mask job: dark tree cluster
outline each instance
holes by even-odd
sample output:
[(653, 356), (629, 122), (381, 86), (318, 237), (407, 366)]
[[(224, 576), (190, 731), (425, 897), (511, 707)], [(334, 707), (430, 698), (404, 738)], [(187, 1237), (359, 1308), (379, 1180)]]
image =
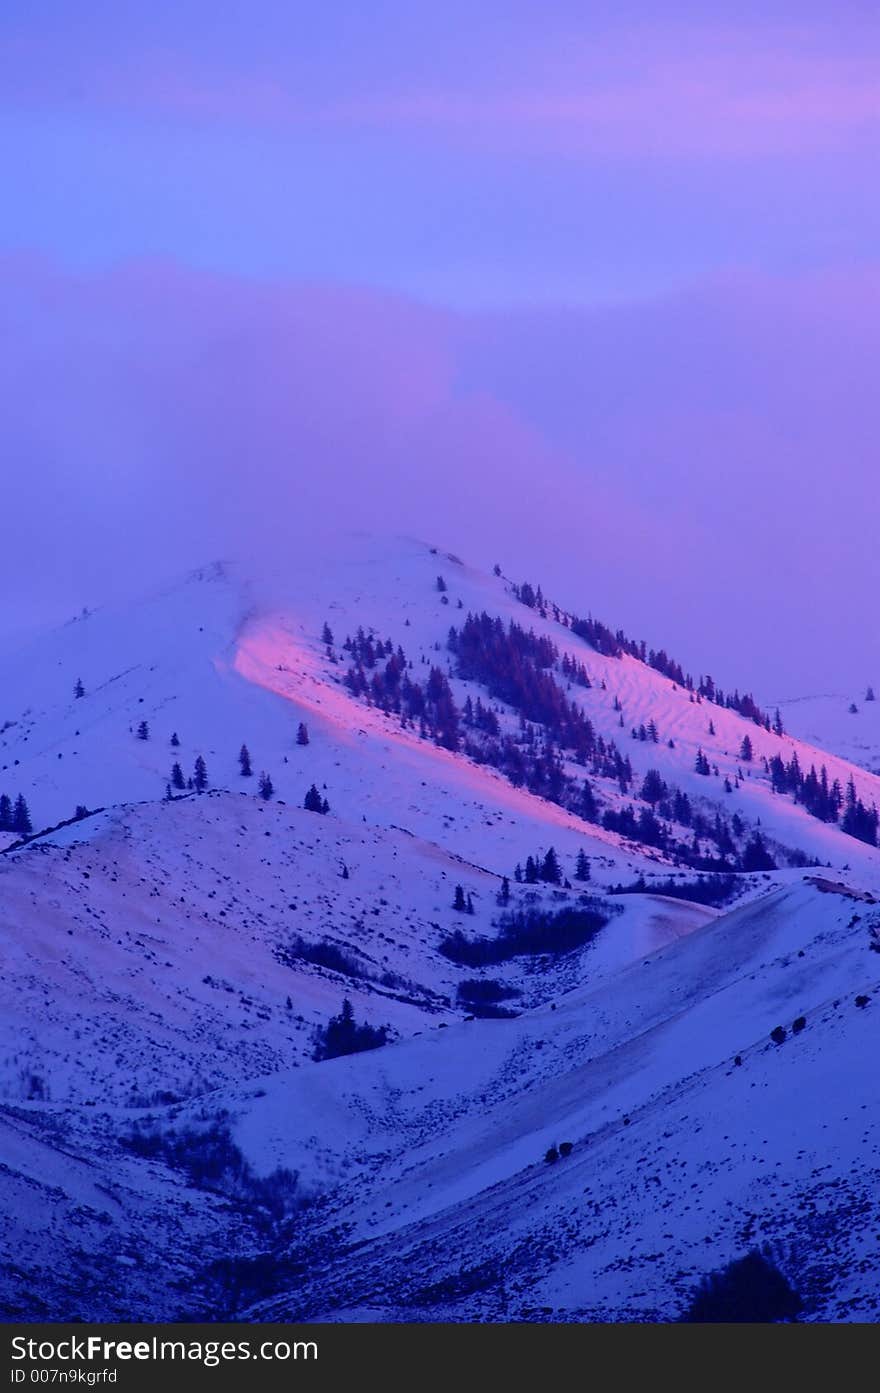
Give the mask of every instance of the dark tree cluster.
[(524, 870), (518, 863), (515, 869), (515, 881), (528, 884), (545, 883), (556, 885), (562, 884), (562, 874), (556, 850), (551, 846), (543, 856), (539, 853), (536, 857), (527, 856)]
[(672, 877), (648, 883), (643, 875), (633, 882), (609, 887), (608, 893), (614, 895), (641, 894), (654, 894), (716, 907), (720, 907), (730, 902), (737, 893), (738, 883), (733, 875), (713, 874), (689, 881), (677, 880)]
[(648, 742), (656, 744), (659, 743), (659, 731), (655, 721), (651, 718), (647, 724), (641, 723), (637, 728), (633, 727), (631, 731), (632, 738), (644, 743)]
[(617, 658), (627, 654), (647, 665), (679, 686), (719, 705), (734, 710), (768, 730), (783, 734), (782, 720), (777, 708), (772, 725), (769, 715), (760, 708), (751, 694), (740, 695), (737, 689), (728, 695), (714, 685), (712, 677), (700, 677), (696, 689), (693, 679), (664, 649), (656, 650), (648, 647), (645, 642), (631, 639), (620, 629), (614, 632), (606, 625), (590, 617), (586, 619), (562, 612), (544, 597), (540, 586), (535, 588), (527, 582), (512, 587), (515, 597), (527, 607), (537, 610), (544, 618), (553, 617), (603, 655)]
[(729, 1263), (722, 1269), (704, 1278), (680, 1320), (687, 1323), (775, 1323), (795, 1321), (804, 1303), (775, 1264), (770, 1249), (765, 1246)]
[(424, 738), (431, 737), (441, 746), (454, 752), (460, 749), (460, 717), (447, 678), (440, 668), (432, 666), (425, 687), (409, 678), (410, 665), (401, 646), (395, 650), (391, 641), (375, 641), (359, 629), (355, 639), (346, 638), (343, 648), (351, 654), (354, 661), (346, 676), (346, 684), (353, 695), (363, 698), (383, 711), (400, 715), (403, 723), (416, 725)]
[(326, 815), (330, 811), (330, 806), (328, 800), (322, 796), (316, 785), (313, 783), (308, 790), (305, 796), (303, 805), (304, 809), (313, 812)]
[(22, 794), (19, 793), (13, 802), (7, 794), (0, 795), (0, 832), (12, 832), (21, 837), (27, 837), (34, 831), (28, 805)]
[(469, 967), (480, 967), (499, 964), (521, 955), (563, 955), (588, 943), (611, 918), (623, 908), (595, 898), (556, 911), (534, 908), (520, 908), (500, 916), (497, 922), (498, 933), (495, 938), (468, 938), (458, 929), (442, 940), (439, 951), (452, 962)]
[[(735, 835), (741, 835), (743, 828), (741, 820), (734, 816), (732, 825), (717, 812), (711, 820), (693, 811), (688, 796), (675, 789), (667, 789), (666, 795), (653, 806), (644, 807), (638, 811), (629, 803), (619, 810), (607, 809), (602, 818), (602, 826), (627, 838), (655, 848), (694, 868), (711, 872), (728, 872), (739, 867)], [(693, 835), (691, 842), (681, 840), (672, 826), (673, 822), (691, 828)], [(715, 854), (705, 853), (701, 845), (704, 840), (715, 844)]]
[[(342, 645), (354, 661), (345, 679), (351, 691), (384, 711), (399, 714), (404, 725), (417, 722), (420, 735), (500, 770), (514, 785), (565, 807), (587, 821), (600, 821), (608, 829), (672, 855), (696, 869), (719, 873), (741, 868), (736, 842), (745, 828), (735, 813), (731, 823), (716, 813), (714, 822), (694, 812), (687, 795), (666, 783), (656, 769), (648, 770), (638, 796), (647, 806), (638, 811), (631, 805), (601, 812), (589, 778), (574, 777), (566, 770), (566, 759), (572, 759), (597, 777), (615, 780), (623, 796), (631, 793), (634, 778), (632, 765), (613, 742), (596, 733), (591, 721), (558, 681), (556, 672), (571, 682), (589, 686), (587, 671), (565, 657), (560, 664), (558, 649), (551, 639), (485, 613), (469, 613), (461, 628), (450, 628), (448, 643), (458, 678), (485, 686), (492, 701), (512, 708), (520, 716), (518, 733), (502, 732), (497, 707), (469, 695), (459, 711), (446, 675), (434, 665), (424, 688), (409, 677), (411, 667), (401, 646), (366, 635), (362, 628)], [(518, 597), (530, 608), (547, 608), (539, 590), (519, 586)], [(660, 743), (654, 720), (632, 733), (650, 743)], [(695, 768), (706, 777), (714, 769), (702, 749), (698, 750)], [(531, 858), (531, 876), (541, 881), (544, 857)], [(692, 841), (683, 841), (670, 824), (692, 829)], [(747, 735), (739, 753), (747, 760), (752, 747)], [(707, 854), (702, 841), (715, 843)]]
[(326, 1026), (316, 1031), (313, 1055), (314, 1060), (321, 1061), (371, 1050), (387, 1044), (388, 1035), (387, 1027), (373, 1027), (366, 1023), (358, 1024), (355, 1019), (351, 1002), (346, 998), (343, 1002), (340, 1014), (331, 1018)]
[(869, 809), (857, 795), (853, 779), (849, 781), (845, 796), (838, 779), (829, 782), (826, 766), (822, 765), (818, 775), (813, 765), (808, 774), (804, 774), (795, 751), (787, 764), (777, 755), (766, 763), (774, 792), (792, 795), (813, 817), (828, 823), (839, 823), (844, 832), (872, 846), (878, 844), (878, 810), (874, 805)]
[[(625, 793), (633, 780), (630, 759), (622, 757), (614, 742), (596, 735), (592, 723), (575, 701), (571, 701), (553, 674), (559, 655), (554, 643), (512, 623), (507, 626), (485, 613), (469, 614), (461, 630), (450, 629), (449, 646), (456, 659), (456, 674), (463, 679), (481, 682), (493, 698), (510, 706), (521, 716), (518, 739), (509, 735), (479, 740), (466, 738), (464, 751), (478, 762), (496, 766), (515, 784), (565, 806), (587, 820), (597, 819), (596, 799), (588, 782), (572, 778), (565, 773), (562, 750), (599, 777), (614, 778)], [(568, 665), (567, 676), (583, 685), (582, 677)]]
[(770, 716), (758, 706), (752, 695), (747, 693), (741, 696), (736, 689), (733, 694), (725, 693), (715, 685), (711, 676), (701, 677), (696, 690), (699, 696), (725, 708), (734, 710), (759, 726), (780, 736), (785, 733), (778, 707), (772, 722)]

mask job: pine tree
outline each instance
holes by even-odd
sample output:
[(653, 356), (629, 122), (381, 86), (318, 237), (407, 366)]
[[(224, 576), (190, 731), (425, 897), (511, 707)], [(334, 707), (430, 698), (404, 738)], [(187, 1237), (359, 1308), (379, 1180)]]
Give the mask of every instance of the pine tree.
[(748, 872), (761, 871), (767, 871), (776, 869), (776, 862), (767, 850), (766, 846), (760, 831), (756, 831), (744, 849), (742, 860), (743, 870)]
[(0, 831), (11, 831), (13, 828), (13, 809), (11, 801), (7, 793), (0, 796)]
[(509, 879), (505, 875), (502, 879), (501, 888), (496, 900), (499, 906), (505, 906), (509, 903), (511, 896)]
[(864, 700), (867, 702), (874, 702), (876, 699), (873, 687), (870, 684), (867, 688)]
[(74, 692), (75, 698), (82, 698), (85, 694), (85, 689), (83, 684), (81, 678), (78, 678), (74, 688)]
[(462, 913), (467, 912), (467, 906), (463, 887), (460, 884), (455, 887), (453, 907), (455, 911)]
[(752, 741), (747, 733), (742, 740), (740, 752), (740, 759), (744, 762), (751, 762), (753, 758), (753, 748)]
[(197, 792), (202, 793), (207, 786), (208, 780), (207, 769), (205, 759), (200, 755), (195, 759), (193, 778), (193, 785)]
[(469, 892), (467, 896), (466, 908), (468, 915), (474, 915), (475, 911), (472, 896)]
[(543, 860), (540, 873), (541, 880), (547, 883), (560, 885), (562, 877), (557, 855), (552, 845), (548, 850)]
[(29, 809), (23, 795), (19, 794), (16, 799), (13, 812), (12, 823), (12, 830), (23, 837), (30, 835), (33, 830)]
[(442, 575), (438, 575), (436, 581), (436, 587), (437, 591), (443, 593), (447, 591), (447, 585)]
[(575, 872), (575, 879), (582, 882), (588, 882), (591, 878), (591, 872), (589, 860), (582, 848), (578, 853)]
[(322, 636), (322, 642), (328, 647), (332, 646), (334, 642), (333, 634), (327, 622), (323, 623)]
[(251, 777), (253, 773), (250, 755), (246, 745), (244, 743), (241, 747), (238, 758), (240, 766), (240, 772), (242, 777)]
[(777, 707), (775, 714), (773, 725), (773, 730), (776, 735), (781, 737), (784, 733), (784, 731), (781, 714)]
[(667, 787), (659, 772), (653, 768), (648, 770), (644, 778), (640, 794), (641, 799), (653, 805), (662, 800), (666, 796)]
[(269, 801), (274, 795), (274, 787), (271, 778), (267, 773), (262, 772), (259, 779), (258, 790), (260, 795), (265, 801)]
[(179, 747), (180, 743), (179, 737), (176, 731), (172, 733), (170, 741), (171, 746), (175, 748)]
[(324, 813), (329, 810), (329, 805), (325, 799), (323, 799), (314, 782), (310, 787), (305, 796), (303, 805), (306, 810), (319, 813)]
[(147, 720), (142, 720), (139, 724), (137, 730), (137, 738), (142, 741), (149, 741), (149, 726)]
[(184, 790), (186, 785), (183, 773), (179, 763), (175, 762), (172, 767), (171, 776), (171, 783), (173, 788), (179, 790)]
[(309, 739), (308, 728), (304, 722), (300, 722), (297, 730), (296, 741), (297, 745), (301, 746), (305, 746), (309, 744)]

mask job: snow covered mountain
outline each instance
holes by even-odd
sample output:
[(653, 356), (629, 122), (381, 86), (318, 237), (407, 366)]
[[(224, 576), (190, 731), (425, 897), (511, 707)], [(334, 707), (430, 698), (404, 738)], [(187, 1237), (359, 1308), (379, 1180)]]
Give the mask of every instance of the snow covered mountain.
[(792, 698), (779, 703), (787, 726), (801, 738), (824, 749), (832, 750), (852, 763), (875, 773), (880, 773), (880, 702), (870, 685), (861, 691), (847, 695), (842, 693)]
[[(162, 1318), (219, 1314), (342, 1319), (674, 1319), (701, 1274), (772, 1238), (813, 1319), (866, 1318), (880, 1297), (864, 1219), (878, 1158), (870, 1065), (880, 932), (877, 773), (789, 734), (782, 719), (600, 626), (581, 608), (417, 542), (344, 538), (337, 553), (298, 554), (280, 574), (245, 579), (236, 565), (210, 565), (132, 608), (99, 610), (34, 639), (0, 661), (0, 792), (10, 800), (0, 841), (1, 1302), (15, 1317)], [(344, 997), (372, 1048), (315, 1061)]]

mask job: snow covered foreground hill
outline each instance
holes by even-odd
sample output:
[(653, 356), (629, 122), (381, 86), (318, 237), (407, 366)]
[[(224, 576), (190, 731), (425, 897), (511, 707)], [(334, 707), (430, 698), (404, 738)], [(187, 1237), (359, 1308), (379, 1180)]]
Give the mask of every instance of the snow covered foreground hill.
[[(843, 830), (848, 812), (880, 803), (880, 779), (709, 698), (710, 687), (578, 635), (573, 615), (498, 574), (485, 575), (428, 546), (360, 540), (246, 584), (235, 567), (212, 566), (133, 608), (89, 614), (3, 659), (0, 793), (23, 796), (39, 834), (0, 833), (0, 996), (0, 1294), (14, 1317), (312, 1316), (325, 1319), (672, 1319), (700, 1277), (769, 1238), (812, 1319), (873, 1318), (880, 1291), (874, 1255), (878, 1133), (872, 1076), (880, 930), (880, 851)], [(346, 997), (356, 1021), (388, 1036), (382, 1048), (314, 1062), (315, 1041)], [(807, 788), (783, 787), (779, 765), (842, 792), (835, 819), (821, 820)], [(485, 652), (463, 646), (467, 617), (484, 614)], [(203, 760), (206, 789), (189, 787)]]

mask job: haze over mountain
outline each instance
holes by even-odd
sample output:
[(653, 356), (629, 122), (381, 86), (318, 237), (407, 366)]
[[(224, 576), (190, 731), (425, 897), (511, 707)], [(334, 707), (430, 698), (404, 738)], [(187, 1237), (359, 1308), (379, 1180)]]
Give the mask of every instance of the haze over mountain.
[[(39, 262), (5, 266), (2, 293), (12, 325), (0, 363), (0, 384), (10, 469), (2, 528), (9, 575), (5, 630), (41, 615), (57, 619), (121, 586), (132, 598), (161, 571), (170, 577), (202, 555), (282, 556), (314, 535), (364, 527), (421, 533), (426, 505), (448, 545), (490, 564), (512, 565), (523, 537), (534, 565), (563, 600), (589, 593), (593, 606), (726, 682), (730, 668), (768, 701), (880, 683), (880, 651), (870, 612), (878, 516), (869, 443), (880, 428), (869, 365), (878, 355), (875, 281), (800, 280), (780, 288), (756, 276), (738, 276), (645, 306), (464, 315), (365, 290), (251, 284), (157, 265), (75, 277)], [(52, 568), (28, 564), (33, 535), (53, 550)], [(34, 414), (31, 401), (48, 392), (52, 410)]]

